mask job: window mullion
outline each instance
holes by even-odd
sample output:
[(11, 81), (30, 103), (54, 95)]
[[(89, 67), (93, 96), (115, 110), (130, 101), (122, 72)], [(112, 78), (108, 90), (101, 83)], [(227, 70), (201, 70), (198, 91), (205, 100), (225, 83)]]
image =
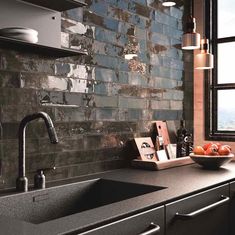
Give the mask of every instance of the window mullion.
[(233, 37), (219, 38), (217, 38), (215, 39), (216, 43), (222, 43), (235, 42), (235, 36), (231, 36)]

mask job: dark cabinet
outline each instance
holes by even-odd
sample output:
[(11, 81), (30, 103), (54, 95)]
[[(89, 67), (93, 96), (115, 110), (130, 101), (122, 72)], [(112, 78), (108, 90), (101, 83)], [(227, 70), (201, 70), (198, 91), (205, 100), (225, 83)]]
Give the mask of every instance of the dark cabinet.
[(164, 235), (164, 206), (157, 208), (140, 213), (109, 224), (93, 229), (83, 233), (79, 233), (79, 234), (86, 235), (156, 235)]
[[(229, 235), (229, 200), (230, 202), (229, 193), (229, 185), (227, 184), (222, 186), (211, 189), (182, 199), (166, 205), (166, 235), (220, 235)], [(234, 235), (235, 233), (231, 233)], [(235, 190), (235, 184), (234, 187)]]
[(231, 182), (230, 185), (230, 235), (234, 235), (235, 233), (235, 182)]

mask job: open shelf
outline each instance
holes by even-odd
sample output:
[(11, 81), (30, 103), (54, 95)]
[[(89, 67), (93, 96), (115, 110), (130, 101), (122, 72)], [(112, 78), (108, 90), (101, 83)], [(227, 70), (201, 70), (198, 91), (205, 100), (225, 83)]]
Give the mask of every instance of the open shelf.
[(64, 11), (75, 8), (86, 6), (87, 4), (82, 1), (78, 0), (22, 0), (22, 1), (39, 6), (47, 8), (52, 10), (59, 11)]
[(30, 53), (38, 54), (40, 55), (44, 55), (48, 57), (57, 58), (65, 57), (82, 55), (86, 55), (86, 53), (74, 50), (62, 48), (58, 48), (37, 44), (27, 42), (11, 38), (0, 36), (0, 47), (4, 49), (10, 49), (14, 50), (19, 51)]

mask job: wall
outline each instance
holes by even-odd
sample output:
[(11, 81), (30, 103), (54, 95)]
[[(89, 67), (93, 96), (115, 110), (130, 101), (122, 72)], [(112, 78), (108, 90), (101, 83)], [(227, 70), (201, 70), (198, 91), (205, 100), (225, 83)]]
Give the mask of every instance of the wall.
[[(180, 0), (177, 7), (165, 8), (161, 6), (160, 2), (152, 0), (99, 0), (95, 1), (87, 0), (88, 7), (75, 9), (62, 13), (62, 25), (61, 38), (62, 46), (84, 50), (88, 52), (86, 56), (57, 59), (49, 59), (45, 57), (8, 50), (0, 49), (0, 149), (2, 168), (2, 187), (14, 187), (17, 174), (18, 143), (17, 136), (19, 122), (28, 114), (40, 111), (45, 111), (50, 115), (54, 123), (60, 142), (56, 145), (50, 145), (45, 127), (41, 120), (32, 122), (28, 125), (26, 133), (26, 171), (31, 183), (35, 169), (56, 166), (56, 171), (46, 173), (48, 181), (61, 179), (119, 168), (128, 165), (130, 156), (126, 150), (126, 143), (134, 137), (149, 135), (152, 120), (179, 120), (184, 116), (183, 107), (185, 105), (183, 89), (192, 85), (184, 86), (184, 71), (183, 54), (181, 50), (182, 20), (184, 9)], [(136, 29), (136, 35), (140, 48), (138, 58), (130, 61), (124, 59), (123, 51), (128, 41), (130, 30), (134, 25)], [(189, 69), (191, 63), (189, 58), (187, 62)]]

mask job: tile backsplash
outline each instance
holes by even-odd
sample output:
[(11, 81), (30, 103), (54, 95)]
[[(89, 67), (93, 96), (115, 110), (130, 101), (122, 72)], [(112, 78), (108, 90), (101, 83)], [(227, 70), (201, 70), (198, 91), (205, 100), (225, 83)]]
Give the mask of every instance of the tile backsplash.
[[(190, 112), (190, 98), (186, 100), (185, 93), (193, 84), (185, 79), (191, 76), (192, 56), (189, 52), (186, 57), (181, 48), (181, 40), (183, 31), (182, 20), (185, 14), (183, 2), (179, 1), (176, 7), (166, 8), (162, 6), (160, 1), (150, 0), (99, 0), (95, 1), (87, 0), (87, 7), (70, 10), (62, 13), (61, 18), (61, 46), (85, 51), (87, 55), (56, 59), (52, 59), (34, 54), (24, 53), (0, 48), (0, 139), (1, 177), (4, 182), (3, 187), (14, 187), (18, 169), (18, 140), (17, 136), (19, 124), (23, 117), (32, 113), (42, 111), (47, 112), (53, 120), (59, 139), (59, 144), (51, 146), (43, 122), (39, 120), (31, 122), (27, 127), (26, 134), (26, 174), (31, 182), (36, 169), (57, 166), (55, 171), (47, 173), (47, 181), (56, 180), (99, 172), (127, 166), (130, 158), (128, 151), (125, 147), (127, 142), (134, 137), (149, 135), (152, 120), (178, 120), (186, 117), (185, 112)], [(130, 30), (135, 27), (135, 37), (139, 45), (138, 57), (131, 60), (124, 60), (124, 49), (131, 37)]]

